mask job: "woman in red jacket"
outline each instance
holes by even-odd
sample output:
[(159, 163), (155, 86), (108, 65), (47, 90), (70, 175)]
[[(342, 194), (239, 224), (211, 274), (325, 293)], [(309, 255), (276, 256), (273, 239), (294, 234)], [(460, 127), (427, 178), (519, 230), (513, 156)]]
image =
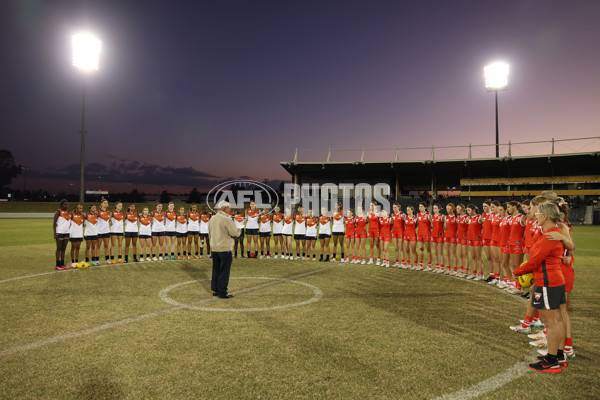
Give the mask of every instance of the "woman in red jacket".
[[(543, 234), (530, 249), (530, 260), (514, 270), (514, 275), (521, 275), (533, 271), (535, 284), (532, 294), (532, 306), (540, 310), (541, 316), (547, 327), (547, 333), (548, 353), (539, 362), (529, 365), (532, 370), (541, 372), (558, 373), (562, 371), (559, 360), (564, 360), (563, 350), (558, 349), (564, 344), (565, 329), (560, 309), (562, 304), (566, 304), (565, 289), (565, 280), (561, 270), (562, 258), (565, 249), (561, 241), (549, 240), (547, 236)], [(538, 206), (538, 211), (535, 215), (539, 225), (545, 234), (552, 232), (561, 232), (557, 225), (564, 217), (557, 205), (550, 203), (545, 203)]]

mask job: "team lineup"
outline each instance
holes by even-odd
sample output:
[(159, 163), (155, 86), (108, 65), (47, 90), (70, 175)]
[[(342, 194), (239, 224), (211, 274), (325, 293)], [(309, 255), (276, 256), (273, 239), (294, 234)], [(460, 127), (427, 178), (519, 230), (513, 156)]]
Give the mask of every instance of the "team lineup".
[[(566, 202), (550, 190), (532, 199), (519, 202), (484, 201), (482, 213), (474, 204), (447, 204), (443, 215), (441, 205), (433, 204), (430, 213), (426, 203), (420, 203), (418, 212), (410, 205), (403, 210), (399, 203), (394, 203), (391, 212), (372, 201), (367, 212), (360, 206), (344, 211), (339, 201), (331, 214), (324, 206), (317, 216), (311, 208), (306, 212), (299, 204), (294, 213), (287, 207), (283, 213), (277, 205), (272, 212), (264, 208), (260, 211), (253, 200), (247, 209), (232, 210), (229, 214), (242, 233), (234, 239), (233, 257), (246, 258), (269, 258), (289, 260), (318, 261), (335, 262), (419, 270), (485, 282), (528, 299), (528, 306), (523, 320), (510, 330), (527, 334), (534, 340), (530, 344), (541, 349), (539, 362), (529, 366), (536, 371), (557, 373), (567, 366), (567, 357), (575, 357), (572, 345), (572, 330), (568, 310), (574, 279), (573, 267), (575, 244), (571, 235)], [(92, 204), (84, 214), (81, 203), (70, 213), (67, 200), (63, 200), (54, 217), (53, 229), (56, 242), (56, 270), (70, 269), (64, 262), (67, 243), (71, 242), (71, 268), (86, 268), (90, 265), (99, 265), (101, 246), (107, 264), (128, 263), (131, 250), (132, 262), (203, 258), (205, 244), (210, 258), (209, 221), (214, 214), (205, 205), (201, 212), (194, 203), (187, 210), (182, 206), (176, 209), (171, 201), (165, 211), (160, 203), (151, 212), (146, 206), (139, 214), (132, 203), (125, 212), (120, 201), (110, 211), (106, 200), (101, 201), (99, 208)], [(85, 261), (80, 262), (80, 246), (85, 238)], [(390, 247), (395, 249), (395, 263), (391, 265)], [(544, 327), (543, 331), (532, 333), (531, 327)]]

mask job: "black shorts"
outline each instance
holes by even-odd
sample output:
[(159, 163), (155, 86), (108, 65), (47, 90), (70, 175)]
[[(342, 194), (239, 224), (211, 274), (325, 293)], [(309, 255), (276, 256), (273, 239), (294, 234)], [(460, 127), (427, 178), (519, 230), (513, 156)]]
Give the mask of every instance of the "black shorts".
[(189, 230), (187, 233), (188, 237), (189, 236), (199, 235), (199, 231), (195, 230)]
[(240, 235), (239, 234), (238, 239), (243, 239), (245, 235), (244, 233), (244, 229), (242, 229)]
[(295, 240), (302, 241), (300, 240), (305, 240), (306, 238), (304, 234), (295, 234), (294, 236)]
[(108, 238), (110, 237), (110, 233), (99, 233), (98, 235), (98, 239), (103, 239)]
[(139, 239), (150, 239), (151, 237), (151, 235), (143, 234), (139, 234)]
[(310, 236), (306, 236), (302, 235), (304, 236), (304, 240), (311, 241), (313, 241), (317, 239), (316, 237)]
[(198, 235), (202, 238), (208, 238), (209, 234), (207, 233), (201, 233)]
[(85, 240), (88, 241), (93, 241), (98, 239), (98, 235), (92, 235), (90, 236), (85, 236)]
[(176, 237), (179, 238), (186, 238), (188, 235), (188, 233), (182, 233), (176, 232)]
[(549, 309), (554, 310), (559, 309), (561, 304), (566, 304), (565, 285), (557, 287), (544, 287), (534, 286), (532, 294), (532, 307), (539, 309)]
[(69, 241), (72, 242), (82, 242), (83, 240), (83, 238), (69, 238)]
[(136, 232), (125, 232), (124, 237), (127, 238), (136, 238), (138, 237), (138, 233)]
[(331, 234), (319, 234), (318, 237), (320, 239), (322, 239), (331, 238)]
[(332, 235), (335, 236), (342, 236), (346, 233), (344, 232), (332, 232)]
[(274, 237), (283, 235), (280, 233), (273, 233), (273, 235)]
[(152, 236), (155, 237), (163, 237), (165, 236), (165, 232), (163, 231), (161, 232), (152, 232)]
[(292, 236), (291, 232), (290, 234), (286, 233), (282, 233), (282, 235), (287, 237), (291, 237)]
[(111, 237), (115, 236), (116, 237), (121, 237), (125, 235), (123, 233), (115, 232), (111, 232), (110, 235)]
[(176, 232), (174, 231), (166, 231), (165, 234), (165, 236), (171, 237), (175, 237), (176, 236)]
[(70, 235), (69, 233), (57, 233), (57, 239), (69, 239)]
[(271, 232), (259, 232), (259, 237), (271, 237)]
[(245, 230), (245, 234), (248, 235), (258, 235), (258, 228), (246, 228)]

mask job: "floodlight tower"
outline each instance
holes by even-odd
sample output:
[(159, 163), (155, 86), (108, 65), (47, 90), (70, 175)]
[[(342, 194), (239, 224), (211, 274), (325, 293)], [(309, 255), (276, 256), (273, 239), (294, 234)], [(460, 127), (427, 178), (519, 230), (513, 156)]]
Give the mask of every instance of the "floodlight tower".
[(496, 158), (499, 158), (499, 136), (498, 113), (498, 91), (502, 90), (506, 90), (508, 83), (509, 65), (503, 62), (494, 62), (494, 63), (487, 65), (484, 69), (485, 86), (487, 90), (495, 93), (495, 103), (496, 125)]
[[(102, 45), (101, 41), (89, 33), (77, 33), (72, 36), (72, 49), (73, 65), (85, 73), (92, 71), (98, 70), (99, 64), (99, 58)], [(85, 201), (84, 176), (85, 158), (85, 133), (88, 133), (85, 129), (85, 103), (86, 91), (85, 76), (83, 77), (82, 102), (82, 109), (81, 142), (80, 167), (80, 189), (79, 202), (82, 203)]]

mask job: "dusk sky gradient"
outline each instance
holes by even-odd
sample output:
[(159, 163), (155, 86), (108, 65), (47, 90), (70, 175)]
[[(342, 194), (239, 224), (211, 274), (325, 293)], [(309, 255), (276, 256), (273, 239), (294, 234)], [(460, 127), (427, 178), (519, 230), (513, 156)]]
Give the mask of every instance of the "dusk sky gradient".
[[(82, 73), (71, 66), (70, 35), (79, 30), (93, 31), (103, 42), (99, 71), (87, 75), (87, 188), (96, 188), (98, 174), (110, 190), (130, 190), (136, 183), (139, 190), (156, 191), (158, 186), (188, 192), (191, 187), (211, 187), (217, 179), (246, 176), (256, 180), (290, 178), (279, 162), (293, 160), (295, 148), (369, 148), (494, 143), (494, 97), (484, 89), (483, 66), (499, 58), (510, 64), (509, 89), (500, 93), (500, 142), (599, 136), (600, 119), (600, 1), (513, 0), (495, 1), (263, 1), (51, 0), (5, 0), (0, 3), (0, 42), (2, 50), (1, 147), (12, 151), (17, 163), (28, 167), (28, 188), (78, 190)], [(23, 185), (19, 176), (13, 186)]]

